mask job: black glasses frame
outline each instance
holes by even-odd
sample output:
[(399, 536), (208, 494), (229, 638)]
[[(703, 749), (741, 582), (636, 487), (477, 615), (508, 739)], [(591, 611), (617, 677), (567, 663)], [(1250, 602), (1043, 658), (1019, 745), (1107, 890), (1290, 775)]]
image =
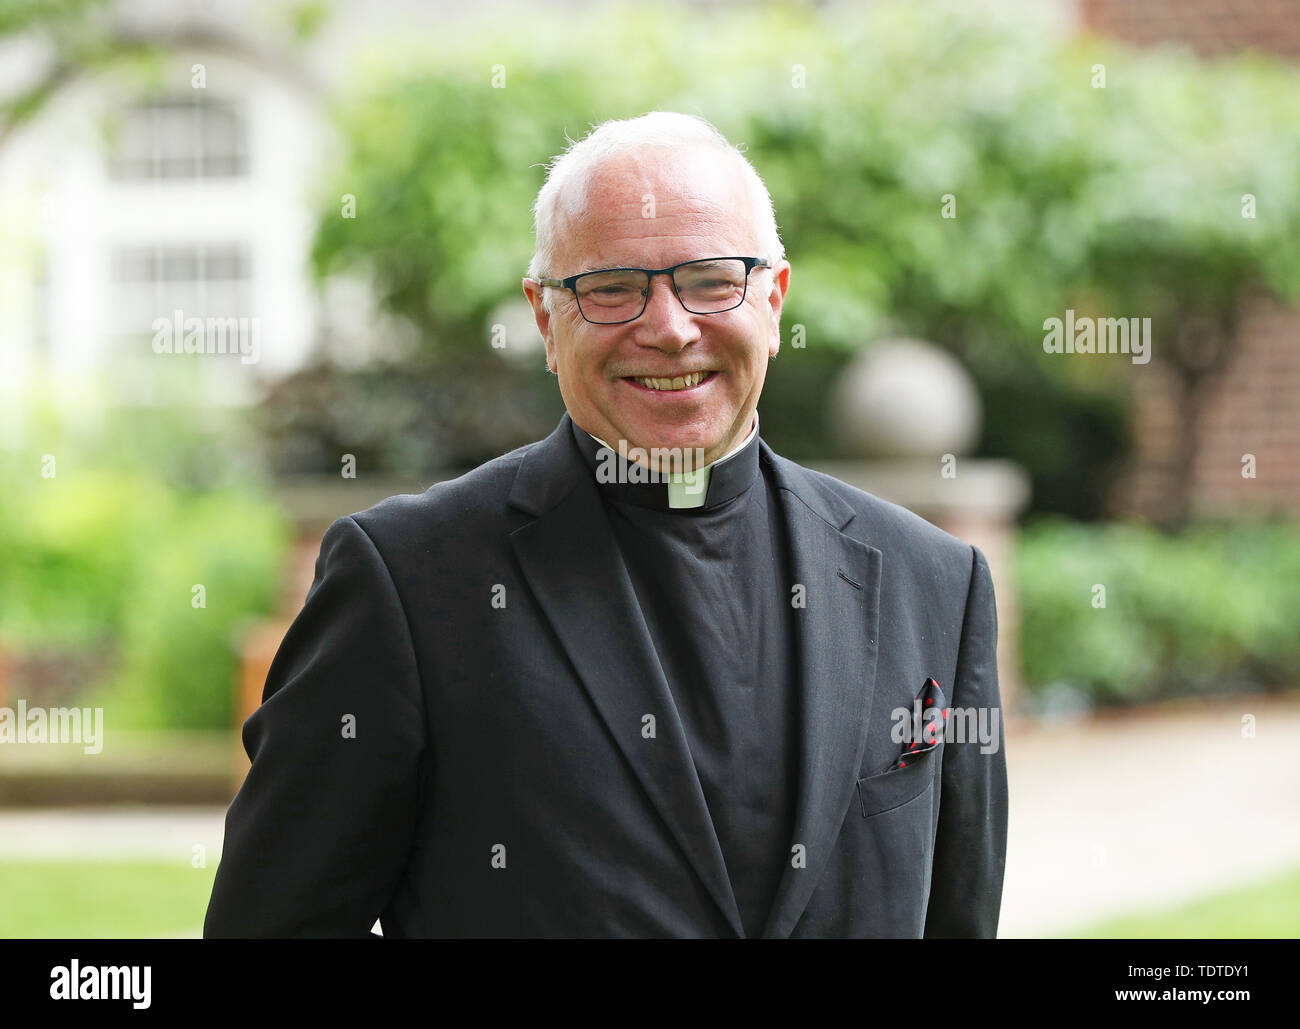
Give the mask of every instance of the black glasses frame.
[[(746, 297), (749, 275), (754, 268), (771, 268), (771, 264), (767, 259), (755, 257), (726, 256), (695, 259), (665, 268), (655, 269), (624, 267), (598, 269), (569, 276), (561, 279), (549, 278), (540, 278), (536, 280), (542, 287), (562, 288), (570, 290), (573, 294), (581, 316), (591, 324), (606, 325), (624, 324), (638, 318), (643, 314), (648, 302), (648, 296), (655, 276), (662, 274), (668, 275), (673, 292), (685, 311), (694, 314), (717, 314), (736, 309), (743, 304)], [(691, 311), (682, 300), (673, 273), (679, 268), (693, 264), (724, 260), (738, 260), (745, 264), (744, 285), (740, 299), (730, 307), (708, 312)], [(639, 271), (647, 274), (647, 286), (642, 292), (642, 308), (633, 317), (614, 321), (595, 321), (587, 316), (583, 310), (576, 288), (577, 281), (585, 276), (603, 274), (618, 271)]]

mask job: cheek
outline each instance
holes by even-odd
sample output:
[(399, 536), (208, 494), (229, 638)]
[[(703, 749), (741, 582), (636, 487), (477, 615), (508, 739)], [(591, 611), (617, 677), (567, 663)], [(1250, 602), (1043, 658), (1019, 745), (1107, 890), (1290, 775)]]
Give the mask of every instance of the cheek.
[(769, 359), (770, 337), (770, 326), (765, 322), (756, 319), (749, 327), (744, 339), (736, 344), (743, 354), (739, 360), (739, 364), (748, 371), (751, 376), (762, 376)]
[(572, 389), (579, 392), (591, 393), (600, 387), (601, 380), (598, 355), (594, 350), (573, 343), (567, 352), (564, 366)]

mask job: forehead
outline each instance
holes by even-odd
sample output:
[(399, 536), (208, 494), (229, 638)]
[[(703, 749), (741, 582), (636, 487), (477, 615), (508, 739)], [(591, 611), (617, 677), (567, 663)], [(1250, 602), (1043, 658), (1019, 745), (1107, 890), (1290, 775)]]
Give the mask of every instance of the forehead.
[(586, 202), (573, 212), (562, 206), (557, 222), (558, 254), (566, 273), (622, 265), (662, 267), (706, 256), (751, 256), (757, 243), (748, 187), (736, 157), (717, 151), (645, 147), (609, 158), (595, 169), (588, 181)]

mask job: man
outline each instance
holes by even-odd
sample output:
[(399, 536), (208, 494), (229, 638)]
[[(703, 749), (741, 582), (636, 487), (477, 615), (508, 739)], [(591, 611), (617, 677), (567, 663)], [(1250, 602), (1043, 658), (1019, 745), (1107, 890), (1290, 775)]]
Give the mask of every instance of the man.
[(766, 188), (742, 155), (702, 119), (659, 112), (603, 125), (553, 164), (536, 204), (537, 253), (524, 286), (568, 412), (551, 435), (453, 480), (334, 522), (324, 537), (314, 583), (270, 670), (262, 705), (243, 726), (252, 767), (228, 814), (224, 849), (205, 926), (205, 936), (364, 936), (379, 917), (384, 936), (866, 937), (995, 936), (1004, 868), (1007, 797), (1004, 751), (946, 731), (965, 713), (999, 713), (994, 596), (984, 556), (906, 511), (777, 456), (758, 435), (757, 409), (790, 278)]

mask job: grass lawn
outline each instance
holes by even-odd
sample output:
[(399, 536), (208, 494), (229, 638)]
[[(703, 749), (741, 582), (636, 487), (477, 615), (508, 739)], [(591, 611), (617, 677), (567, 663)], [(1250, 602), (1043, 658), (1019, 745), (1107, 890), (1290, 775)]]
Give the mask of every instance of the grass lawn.
[(1249, 886), (1220, 893), (1169, 910), (1131, 915), (1091, 926), (1080, 932), (1068, 934), (1070, 938), (1226, 938), (1300, 938), (1300, 869), (1294, 869), (1274, 879), (1261, 881)]
[(16, 860), (0, 860), (0, 938), (126, 938), (200, 935), (215, 873), (215, 862), (206, 869), (173, 862)]

